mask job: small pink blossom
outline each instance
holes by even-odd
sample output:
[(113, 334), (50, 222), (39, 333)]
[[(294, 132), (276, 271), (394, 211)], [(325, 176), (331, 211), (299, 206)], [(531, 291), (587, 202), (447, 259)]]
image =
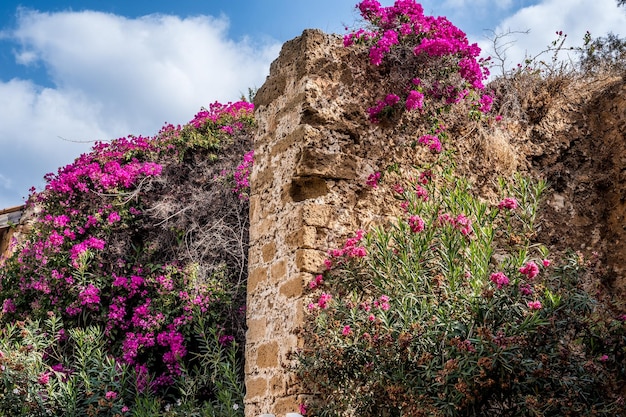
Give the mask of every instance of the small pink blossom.
[(442, 149), (442, 146), (440, 141), (438, 137), (434, 135), (422, 135), (418, 140), (419, 143), (429, 147), (432, 151), (439, 153)]
[(527, 296), (533, 294), (533, 290), (531, 286), (528, 284), (523, 284), (521, 285), (520, 285), (519, 289), (522, 294)]
[(424, 230), (425, 226), (423, 219), (416, 215), (412, 215), (409, 219), (409, 225), (413, 233), (418, 233)]
[(44, 385), (48, 384), (50, 375), (50, 372), (45, 372), (41, 374), (40, 374), (37, 380), (39, 384)]
[(323, 276), (321, 275), (317, 275), (313, 280), (309, 282), (309, 288), (313, 289), (319, 286), (323, 283)]
[(503, 199), (498, 205), (499, 210), (505, 209), (514, 210), (518, 207), (518, 203), (516, 199), (511, 197), (510, 197)]
[(424, 100), (424, 94), (418, 91), (412, 90), (408, 94), (406, 101), (406, 110), (410, 111), (423, 108)]
[(377, 188), (379, 180), (380, 180), (381, 174), (380, 172), (376, 172), (374, 173), (369, 175), (367, 180), (365, 184), (373, 188)]
[(115, 212), (111, 212), (108, 216), (107, 220), (109, 224), (113, 224), (116, 222), (120, 221), (121, 218), (120, 217), (119, 213)]
[(519, 269), (519, 272), (525, 275), (531, 280), (535, 278), (538, 274), (539, 273), (539, 269), (537, 265), (533, 262), (531, 261)]
[(16, 311), (16, 307), (12, 299), (8, 298), (4, 300), (2, 308), (2, 312), (6, 314), (7, 313), (13, 313)]
[(332, 300), (332, 295), (327, 293), (322, 293), (317, 303), (318, 307), (322, 309), (326, 309), (328, 307), (328, 303)]
[(509, 278), (502, 272), (499, 272), (491, 274), (490, 279), (492, 282), (496, 284), (498, 289), (500, 289), (504, 286), (509, 284)]
[(538, 301), (529, 301), (527, 302), (527, 306), (532, 310), (539, 310), (543, 307), (542, 306), (541, 302), (537, 300)]
[(306, 404), (300, 403), (299, 406), (299, 413), (304, 416), (305, 415), (307, 414), (307, 410), (308, 408)]
[(105, 399), (109, 400), (113, 400), (117, 398), (117, 393), (113, 391), (107, 391), (105, 394)]
[(342, 335), (344, 336), (348, 336), (351, 332), (351, 327), (348, 325), (344, 326), (344, 327), (342, 331)]
[(609, 358), (608, 355), (604, 354), (605, 355), (602, 355), (599, 359), (600, 362), (604, 362), (608, 361)]
[(546, 259), (542, 260), (542, 262), (543, 266), (547, 268), (548, 267), (551, 265), (551, 261), (549, 259)]
[(404, 188), (399, 184), (395, 184), (393, 187), (394, 192), (398, 193), (399, 194), (403, 194), (404, 192)]

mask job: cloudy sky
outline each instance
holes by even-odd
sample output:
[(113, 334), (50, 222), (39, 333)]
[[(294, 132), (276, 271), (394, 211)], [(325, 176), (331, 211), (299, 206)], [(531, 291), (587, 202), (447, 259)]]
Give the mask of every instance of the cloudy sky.
[[(268, 73), (269, 65), (277, 56), (282, 43), (297, 36), (307, 27), (343, 34), (345, 26), (353, 27), (359, 22), (354, 7), (357, 0), (107, 0), (4, 0), (0, 6), (0, 209), (23, 203), (30, 187), (43, 188), (43, 175), (71, 162), (91, 146), (90, 141), (111, 139), (128, 135), (154, 135), (164, 123), (187, 123), (201, 107), (216, 101), (232, 101), (247, 93), (249, 87), (260, 87)], [(570, 45), (577, 46), (586, 30), (597, 36), (612, 32), (626, 37), (626, 8), (618, 8), (615, 0), (429, 0), (421, 2), (428, 14), (446, 16), (469, 35), (471, 41), (478, 42), (489, 56), (490, 38), (494, 33), (530, 31), (505, 39), (515, 41), (506, 53), (509, 64), (520, 62), (526, 54), (534, 55), (551, 42), (558, 30), (566, 31)], [(386, 0), (382, 5), (390, 5), (394, 0)]]

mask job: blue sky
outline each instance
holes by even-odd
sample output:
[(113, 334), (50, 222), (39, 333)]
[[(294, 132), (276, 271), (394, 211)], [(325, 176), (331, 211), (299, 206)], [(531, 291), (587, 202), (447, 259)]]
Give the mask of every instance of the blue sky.
[[(4, 0), (0, 5), (0, 208), (21, 204), (30, 186), (43, 187), (43, 176), (72, 161), (91, 146), (90, 141), (111, 139), (131, 134), (148, 136), (155, 134), (165, 122), (186, 124), (200, 108), (214, 101), (235, 101), (251, 87), (260, 87), (268, 73), (269, 65), (277, 56), (282, 43), (297, 36), (306, 28), (318, 28), (330, 33), (344, 33), (344, 25), (357, 26), (356, 0), (131, 0), (17, 0)], [(614, 0), (430, 0), (421, 2), (428, 14), (446, 16), (491, 55), (488, 34), (530, 30), (530, 34), (514, 36), (514, 45), (507, 51), (507, 62), (512, 65), (541, 50), (553, 40), (555, 31), (562, 30), (567, 33), (571, 45), (577, 45), (586, 29), (599, 37), (610, 31), (626, 37), (626, 8), (618, 8)], [(393, 0), (385, 0), (382, 5), (392, 5)]]

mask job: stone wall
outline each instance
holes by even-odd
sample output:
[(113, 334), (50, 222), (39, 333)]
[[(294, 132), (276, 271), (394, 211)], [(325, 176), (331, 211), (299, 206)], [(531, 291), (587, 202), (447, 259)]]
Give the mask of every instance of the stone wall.
[(0, 258), (9, 254), (9, 252), (13, 238), (20, 235), (24, 227), (22, 220), (24, 210), (24, 206), (17, 206), (15, 207), (0, 210)]
[(367, 126), (360, 110), (348, 115), (350, 106), (344, 96), (350, 93), (353, 68), (349, 65), (349, 50), (341, 47), (341, 39), (315, 31), (305, 31), (303, 35), (285, 44), (279, 57), (272, 65), (269, 78), (256, 95), (258, 133), (255, 144), (255, 164), (251, 179), (252, 189), (250, 214), (251, 218), (248, 289), (248, 326), (246, 358), (246, 416), (255, 416), (266, 412), (280, 416), (297, 410), (304, 397), (294, 378), (287, 369), (290, 362), (289, 353), (298, 347), (298, 338), (295, 332), (304, 319), (303, 287), (322, 269), (328, 248), (338, 247), (345, 236), (375, 220), (378, 213), (363, 202), (364, 184), (368, 175), (374, 172), (375, 162), (361, 147), (362, 126)]

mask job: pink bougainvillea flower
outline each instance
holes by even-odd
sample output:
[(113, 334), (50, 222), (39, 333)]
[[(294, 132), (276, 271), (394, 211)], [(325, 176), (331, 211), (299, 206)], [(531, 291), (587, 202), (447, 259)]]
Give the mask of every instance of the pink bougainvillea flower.
[(440, 140), (437, 136), (433, 135), (422, 135), (418, 140), (419, 143), (429, 147), (432, 151), (439, 153), (442, 149), (442, 146)]

